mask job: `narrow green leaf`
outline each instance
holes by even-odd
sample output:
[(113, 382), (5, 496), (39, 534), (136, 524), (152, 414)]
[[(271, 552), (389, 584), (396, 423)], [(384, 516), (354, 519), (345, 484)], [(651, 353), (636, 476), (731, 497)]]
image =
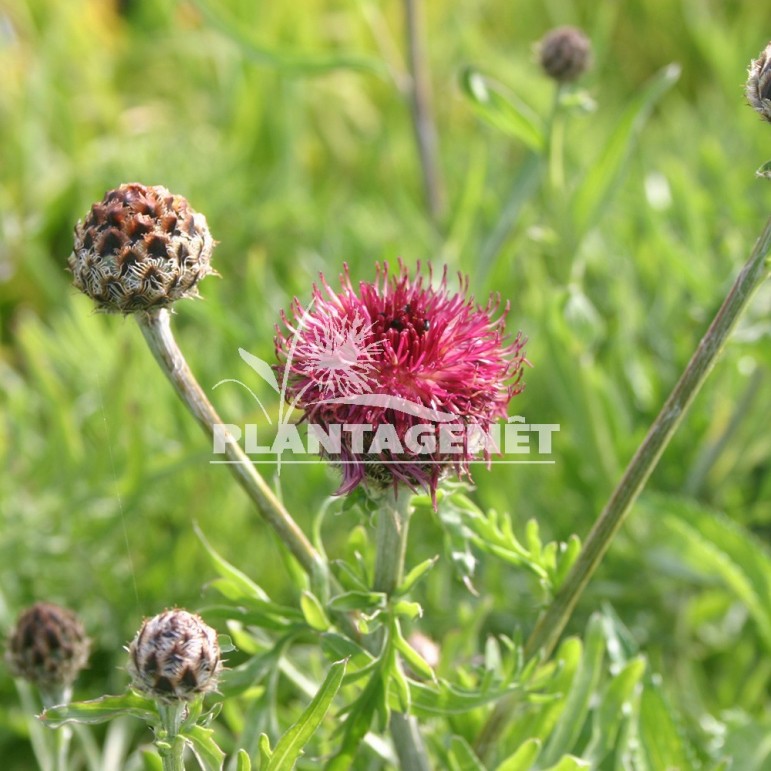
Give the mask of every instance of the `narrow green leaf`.
[(190, 745), (191, 749), (203, 771), (222, 771), (225, 755), (215, 742), (213, 736), (213, 730), (199, 725), (195, 725), (186, 730), (184, 734)]
[(241, 596), (269, 602), (270, 598), (262, 589), (247, 576), (224, 559), (214, 550), (204, 535), (198, 524), (194, 522), (193, 527), (195, 532), (205, 549), (216, 572), (232, 586), (237, 589)]
[(347, 659), (333, 663), (325, 679), (316, 695), (295, 724), (287, 730), (276, 745), (268, 766), (268, 771), (287, 771), (293, 767), (296, 761), (300, 756), (304, 747), (312, 737), (326, 715), (340, 687), (346, 669)]
[(696, 767), (695, 760), (695, 753), (688, 743), (682, 730), (668, 701), (650, 676), (646, 682), (641, 698), (639, 724), (639, 738), (650, 769), (688, 769)]
[(540, 740), (534, 737), (529, 739), (520, 745), (516, 751), (505, 759), (497, 767), (494, 771), (529, 771), (540, 753), (542, 744)]
[(408, 572), (402, 583), (396, 590), (395, 595), (400, 596), (406, 595), (413, 587), (417, 583), (432, 569), (440, 557), (438, 555), (425, 560)]
[(404, 638), (400, 632), (395, 636), (394, 643), (396, 648), (402, 656), (410, 668), (417, 674), (427, 679), (434, 680), (435, 676), (433, 669), (425, 660)]
[(156, 724), (159, 719), (154, 701), (129, 690), (125, 694), (117, 696), (105, 696), (89, 701), (76, 702), (46, 709), (40, 717), (41, 721), (51, 728), (57, 728), (66, 723), (98, 724), (125, 715), (138, 718), (149, 724)]
[(771, 552), (752, 535), (727, 517), (680, 499), (666, 498), (662, 496), (646, 501), (646, 505), (653, 506), (659, 514), (664, 513), (662, 520), (671, 535), (677, 536), (677, 557), (695, 570), (711, 577), (718, 576), (722, 581), (746, 606), (757, 626), (767, 650), (771, 651), (771, 608), (768, 599), (771, 594)]
[(499, 689), (475, 690), (462, 689), (440, 679), (436, 684), (427, 684), (408, 679), (413, 714), (419, 717), (445, 716), (449, 714), (465, 714), (478, 707), (483, 706), (499, 699), (506, 694), (517, 690), (519, 686), (511, 686)]
[(384, 593), (378, 592), (348, 591), (333, 597), (328, 604), (329, 610), (342, 612), (353, 611), (360, 611), (369, 613), (377, 609), (381, 609), (385, 607), (387, 598)]
[(333, 657), (354, 659), (359, 658), (365, 658), (368, 662), (373, 660), (372, 655), (358, 644), (349, 639), (349, 638), (334, 632), (327, 632), (321, 635), (322, 645), (326, 653), (331, 653)]
[(646, 670), (646, 659), (640, 655), (629, 662), (610, 682), (601, 697), (592, 722), (592, 736), (588, 749), (582, 754), (597, 767), (614, 750), (622, 724), (630, 713), (628, 707), (636, 692), (641, 690), (640, 682)]
[(305, 75), (323, 74), (330, 71), (343, 69), (383, 75), (384, 71), (382, 63), (376, 59), (359, 55), (345, 54), (314, 54), (295, 52), (289, 52), (279, 49), (270, 49), (260, 44), (251, 37), (252, 30), (231, 15), (222, 3), (215, 3), (210, 0), (193, 0), (196, 6), (211, 26), (239, 46), (243, 53), (256, 64)]
[(244, 749), (240, 749), (237, 754), (236, 771), (251, 771), (252, 767), (251, 761), (249, 755)]
[(260, 758), (260, 771), (266, 771), (269, 765), (272, 756), (272, 752), (268, 735), (264, 733), (261, 733), (258, 742), (258, 750)]
[(562, 758), (555, 764), (543, 770), (546, 771), (580, 771), (580, 769), (587, 769), (591, 767), (590, 763), (572, 755), (567, 755)]
[(756, 170), (755, 176), (760, 178), (771, 179), (771, 161), (767, 161)]
[(605, 646), (602, 617), (598, 614), (593, 614), (589, 621), (585, 635), (585, 646), (581, 662), (574, 678), (563, 710), (549, 740), (546, 745), (541, 760), (543, 764), (553, 763), (564, 754), (572, 750), (580, 734), (588, 713), (591, 700), (600, 678)]
[(467, 67), (461, 72), (460, 79), (461, 89), (471, 102), (477, 114), (487, 122), (510, 136), (523, 142), (530, 148), (541, 153), (546, 145), (543, 127), (538, 115), (515, 95), (509, 92), (505, 93), (502, 85), (483, 75), (471, 67)]
[(326, 771), (341, 771), (350, 768), (357, 753), (360, 744), (369, 730), (373, 717), (377, 711), (387, 712), (386, 691), (381, 671), (376, 671), (370, 679), (361, 694), (349, 708), (345, 723), (345, 732), (340, 750), (326, 765)]
[(146, 749), (141, 752), (144, 771), (163, 771), (163, 761), (154, 749)]
[(581, 540), (577, 535), (573, 534), (569, 538), (563, 549), (559, 554), (557, 561), (557, 565), (553, 580), (553, 591), (559, 589), (576, 560), (581, 550)]
[(629, 155), (654, 106), (680, 77), (680, 65), (670, 64), (659, 71), (633, 99), (621, 119), (599, 158), (590, 166), (582, 181), (573, 201), (573, 215), (577, 231), (582, 234), (591, 228), (599, 216), (603, 207), (607, 204), (619, 182)]
[(311, 592), (304, 590), (301, 595), (300, 602), (301, 608), (306, 621), (310, 627), (318, 631), (324, 632), (330, 627), (330, 623), (320, 602)]
[(396, 602), (393, 606), (393, 610), (396, 615), (405, 617), (411, 620), (413, 620), (422, 616), (422, 607), (419, 603), (403, 600)]
[(484, 766), (474, 752), (466, 740), (460, 736), (453, 736), (450, 743), (449, 755), (451, 760), (458, 771), (486, 771)]

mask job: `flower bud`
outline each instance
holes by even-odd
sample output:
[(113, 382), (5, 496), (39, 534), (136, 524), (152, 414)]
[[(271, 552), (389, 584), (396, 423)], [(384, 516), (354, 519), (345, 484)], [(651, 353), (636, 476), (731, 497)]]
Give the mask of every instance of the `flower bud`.
[(145, 621), (129, 647), (128, 670), (135, 688), (162, 702), (191, 701), (198, 695), (215, 689), (222, 664), (216, 631), (204, 623), (199, 616), (180, 609), (171, 609)]
[(751, 61), (745, 93), (750, 106), (760, 114), (764, 120), (771, 122), (771, 43), (769, 43), (756, 60)]
[(70, 688), (88, 660), (90, 642), (78, 617), (73, 611), (49, 603), (39, 602), (21, 613), (8, 641), (6, 660), (13, 675), (27, 680), (45, 691)]
[(68, 260), (69, 269), (73, 274), (75, 286), (94, 300), (100, 311), (127, 313), (165, 307), (182, 298), (198, 296), (197, 282), (212, 272), (210, 261), (214, 243), (204, 216), (194, 211), (184, 197), (175, 195), (164, 187), (129, 183), (107, 192), (101, 202), (94, 204), (84, 220), (79, 221), (75, 229), (74, 249)]
[(541, 67), (548, 76), (560, 83), (573, 81), (580, 77), (590, 66), (592, 57), (591, 45), (590, 41), (583, 31), (575, 27), (563, 26), (552, 30), (543, 38), (538, 47)]

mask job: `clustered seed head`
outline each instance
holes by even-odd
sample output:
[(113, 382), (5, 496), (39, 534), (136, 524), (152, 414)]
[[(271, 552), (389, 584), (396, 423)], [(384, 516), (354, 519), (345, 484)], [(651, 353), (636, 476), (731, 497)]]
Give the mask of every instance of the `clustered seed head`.
[(771, 43), (769, 43), (756, 60), (751, 60), (745, 92), (749, 105), (759, 113), (764, 120), (771, 122)]
[[(378, 490), (398, 483), (435, 493), (440, 478), (449, 471), (469, 476), (469, 462), (481, 452), (489, 459), (490, 447), (476, 448), (467, 436), (470, 428), (486, 433), (495, 421), (506, 418), (509, 400), (525, 386), (521, 381), (524, 359), (522, 335), (508, 341), (504, 328), (508, 305), (499, 315), (500, 299), (494, 296), (482, 307), (468, 296), (468, 279), (459, 275), (460, 289), (455, 293), (448, 288), (446, 267), (437, 286), (432, 286), (433, 274), (412, 276), (402, 263), (392, 276), (387, 265), (377, 267), (376, 279), (354, 288), (346, 266), (339, 291), (332, 288), (321, 275), (321, 287), (314, 286), (312, 302), (305, 308), (296, 298), (292, 305), (292, 319), (282, 313), (284, 331), (277, 326), (276, 349), (282, 381), (286, 377), (285, 399), (304, 413), (302, 419), (330, 435), (336, 430), (340, 440), (339, 452), (321, 445), (322, 454), (343, 470), (343, 481), (336, 494), (346, 494), (362, 482)], [(462, 437), (456, 447), (442, 446), (449, 430)], [(421, 434), (421, 447), (414, 439)]]
[(548, 76), (560, 83), (571, 82), (580, 77), (590, 67), (592, 58), (591, 42), (581, 29), (570, 26), (561, 26), (550, 31), (541, 41), (538, 47), (541, 67)]
[(85, 667), (89, 654), (90, 642), (77, 615), (72, 611), (50, 603), (40, 602), (22, 612), (8, 640), (6, 660), (14, 676), (23, 678), (45, 690), (71, 687), (80, 671)]
[(129, 183), (107, 192), (101, 202), (94, 204), (84, 220), (79, 221), (75, 229), (75, 243), (68, 264), (74, 278), (74, 285), (94, 300), (100, 311), (127, 313), (165, 307), (182, 298), (198, 296), (198, 282), (213, 271), (210, 262), (214, 243), (204, 216), (194, 211), (184, 197), (173, 194), (164, 187)]
[(198, 695), (214, 690), (222, 667), (220, 650), (216, 631), (207, 625), (199, 616), (180, 609), (171, 609), (146, 620), (129, 646), (128, 670), (135, 688), (162, 702), (191, 701)]

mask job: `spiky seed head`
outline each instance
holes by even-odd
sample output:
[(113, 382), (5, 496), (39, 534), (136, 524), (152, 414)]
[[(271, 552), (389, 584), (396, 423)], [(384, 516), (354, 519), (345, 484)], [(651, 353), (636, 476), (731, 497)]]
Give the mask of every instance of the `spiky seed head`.
[(76, 225), (74, 247), (68, 263), (76, 287), (94, 300), (99, 311), (127, 313), (165, 307), (179, 299), (198, 296), (198, 282), (213, 271), (210, 264), (214, 242), (204, 216), (192, 209), (184, 197), (172, 194), (166, 187), (128, 183), (107, 192), (102, 201), (94, 204), (87, 215)]
[(90, 641), (80, 620), (73, 611), (51, 603), (39, 602), (24, 611), (20, 614), (8, 640), (6, 658), (9, 667), (14, 676), (23, 678), (36, 685), (45, 691), (71, 687), (88, 660)]
[(769, 43), (756, 60), (751, 60), (745, 92), (749, 105), (762, 116), (764, 120), (771, 122), (771, 43)]
[(560, 83), (571, 82), (580, 77), (591, 65), (592, 55), (591, 42), (582, 30), (571, 26), (561, 26), (550, 31), (538, 44), (538, 49), (540, 64), (546, 75)]
[(216, 631), (207, 625), (199, 616), (180, 609), (171, 609), (146, 620), (129, 646), (128, 670), (135, 688), (164, 703), (193, 700), (197, 696), (215, 689), (222, 666), (220, 649)]

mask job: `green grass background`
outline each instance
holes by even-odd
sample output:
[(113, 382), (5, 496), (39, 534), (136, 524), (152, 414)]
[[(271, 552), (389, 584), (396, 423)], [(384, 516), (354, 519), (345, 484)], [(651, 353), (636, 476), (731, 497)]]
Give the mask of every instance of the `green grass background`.
[[(549, 539), (584, 535), (682, 369), (754, 242), (770, 207), (771, 188), (752, 174), (771, 154), (771, 131), (743, 102), (745, 69), (771, 36), (771, 9), (752, 2), (633, 0), (621, 3), (464, 0), (426, 3), (427, 45), (447, 207), (438, 225), (426, 215), (407, 102), (397, 86), (406, 73), (399, 2), (304, 0), (297, 2), (126, 0), (5, 0), (0, 5), (0, 625), (6, 631), (20, 608), (42, 598), (79, 610), (94, 640), (94, 656), (76, 695), (85, 698), (124, 688), (123, 649), (144, 616), (173, 605), (196, 607), (211, 572), (190, 524), (196, 520), (217, 549), (281, 600), (293, 599), (284, 557), (224, 467), (209, 466), (209, 444), (176, 400), (130, 319), (96, 315), (65, 272), (74, 224), (107, 189), (127, 181), (166, 185), (204, 212), (218, 241), (213, 263), (221, 275), (202, 284), (203, 301), (180, 303), (173, 323), (183, 349), (207, 392), (221, 379), (253, 376), (238, 356), (239, 347), (272, 361), (273, 326), (294, 295), (307, 299), (320, 270), (333, 279), (346, 261), (355, 280), (373, 278), (375, 261), (430, 262), (469, 274), (472, 290), (482, 301), (493, 289), (511, 302), (509, 329), (529, 336), (527, 388), (511, 407), (532, 422), (560, 423), (553, 467), (501, 466), (475, 472), (479, 505), (510, 512), (518, 528), (533, 517)], [(580, 605), (571, 631), (581, 630), (591, 609), (608, 602), (650, 658), (700, 757), (708, 757), (722, 725), (751, 738), (767, 730), (770, 638), (763, 630), (771, 532), (769, 291), (759, 295)], [(596, 64), (583, 83), (598, 105), (592, 115), (570, 116), (565, 137), (568, 190), (595, 164), (630, 102), (654, 73), (675, 61), (682, 77), (655, 107), (595, 223), (578, 235), (565, 229), (570, 197), (540, 193), (528, 199), (507, 237), (491, 254), (488, 246), (527, 151), (521, 143), (479, 120), (459, 85), (460, 69), (468, 64), (500, 81), (538, 113), (547, 114), (554, 90), (533, 61), (532, 43), (560, 22), (581, 24), (593, 40)], [(443, 560), (425, 591), (423, 632), (445, 640), (474, 618), (479, 635), (529, 630), (538, 609), (524, 577), (508, 566), (482, 561), (477, 581), (482, 597), (468, 595)], [(337, 480), (323, 467), (285, 466), (278, 481), (288, 508), (305, 528)], [(0, 753), (12, 769), (31, 764), (12, 681), (4, 671), (0, 675)], [(236, 387), (223, 386), (212, 395), (224, 419), (237, 423), (259, 420), (255, 407)], [(427, 516), (414, 523), (408, 563), (442, 551), (440, 528)], [(352, 525), (344, 514), (326, 519), (324, 535), (329, 553), (341, 550)], [(727, 557), (725, 536), (704, 537), (706, 519), (737, 532), (738, 545)], [(740, 581), (750, 546), (758, 550), (759, 575)], [(272, 392), (253, 381), (259, 396), (272, 405)]]

